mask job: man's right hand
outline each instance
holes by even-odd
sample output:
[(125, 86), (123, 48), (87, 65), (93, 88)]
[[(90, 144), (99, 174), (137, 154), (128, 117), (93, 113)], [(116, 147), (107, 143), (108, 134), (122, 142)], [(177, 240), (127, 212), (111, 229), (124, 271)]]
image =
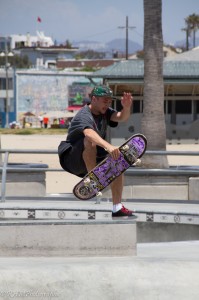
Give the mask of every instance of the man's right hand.
[(105, 149), (112, 157), (113, 159), (117, 160), (118, 159), (120, 155), (120, 151), (118, 147), (110, 145), (110, 146)]

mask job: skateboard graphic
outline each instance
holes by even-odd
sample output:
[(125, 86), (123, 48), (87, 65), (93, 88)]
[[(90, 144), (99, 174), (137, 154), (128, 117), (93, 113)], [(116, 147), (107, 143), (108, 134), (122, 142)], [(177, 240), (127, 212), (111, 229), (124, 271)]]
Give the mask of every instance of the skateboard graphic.
[(139, 158), (146, 152), (147, 141), (145, 136), (141, 134), (135, 134), (127, 140), (124, 144), (119, 147), (120, 152), (120, 156), (117, 160), (113, 159), (110, 154), (92, 170), (84, 176), (84, 178), (74, 186), (73, 191), (74, 195), (81, 200), (87, 200), (92, 198), (96, 196), (100, 196), (102, 195), (101, 191), (109, 185), (115, 178), (119, 176), (131, 166), (140, 164), (141, 162)]

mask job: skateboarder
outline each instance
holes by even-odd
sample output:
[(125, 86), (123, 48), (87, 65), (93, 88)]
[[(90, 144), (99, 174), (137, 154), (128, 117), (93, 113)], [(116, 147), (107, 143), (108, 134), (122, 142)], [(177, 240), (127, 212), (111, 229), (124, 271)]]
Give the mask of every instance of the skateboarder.
[[(114, 127), (118, 126), (118, 122), (123, 122), (128, 120), (130, 113), (133, 98), (130, 93), (124, 93), (121, 99), (122, 111), (117, 111), (111, 108), (113, 93), (109, 87), (102, 85), (94, 87), (90, 95), (90, 104), (84, 106), (76, 115), (72, 120), (68, 133), (67, 140), (61, 142), (58, 148), (58, 152), (61, 166), (64, 170), (80, 177), (83, 177), (90, 171), (109, 154), (116, 160), (119, 156), (119, 149), (106, 141), (106, 136), (107, 126)], [(134, 216), (132, 211), (124, 207), (121, 202), (123, 186), (123, 174), (114, 180), (111, 184), (113, 206), (112, 217), (123, 217)]]

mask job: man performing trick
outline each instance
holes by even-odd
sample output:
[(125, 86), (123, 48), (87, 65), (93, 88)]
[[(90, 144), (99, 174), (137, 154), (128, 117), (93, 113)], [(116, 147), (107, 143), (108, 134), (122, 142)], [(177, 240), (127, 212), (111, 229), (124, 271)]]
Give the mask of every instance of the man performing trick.
[[(118, 159), (120, 152), (118, 147), (112, 145), (106, 141), (106, 136), (107, 126), (114, 127), (118, 126), (118, 122), (123, 122), (127, 121), (129, 117), (133, 99), (132, 95), (129, 93), (124, 93), (121, 99), (122, 111), (116, 111), (110, 107), (112, 102), (113, 94), (112, 90), (109, 87), (102, 85), (94, 87), (90, 95), (90, 104), (84, 106), (74, 117), (69, 128), (66, 141), (61, 142), (58, 148), (58, 152), (61, 166), (64, 170), (80, 177), (83, 177), (90, 171), (109, 154), (115, 159)], [(122, 196), (124, 176), (122, 173), (111, 183), (111, 187), (113, 207), (112, 216), (115, 217), (134, 217), (133, 211), (129, 210), (122, 205)]]

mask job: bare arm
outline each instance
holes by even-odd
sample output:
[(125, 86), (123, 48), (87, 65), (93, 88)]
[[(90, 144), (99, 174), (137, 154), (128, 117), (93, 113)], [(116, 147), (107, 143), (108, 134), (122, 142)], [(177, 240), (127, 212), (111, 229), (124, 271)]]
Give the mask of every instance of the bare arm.
[(123, 107), (123, 109), (119, 112), (114, 112), (111, 117), (111, 121), (120, 122), (122, 122), (127, 121), (130, 115), (131, 108), (133, 100), (131, 93), (125, 93), (124, 91), (123, 97), (121, 99), (121, 103)]
[(105, 140), (100, 137), (97, 132), (90, 128), (86, 128), (83, 132), (85, 136), (86, 137), (87, 137), (89, 141), (95, 145), (97, 145), (103, 148), (109, 153), (110, 153), (113, 158), (116, 159), (119, 157), (120, 152), (118, 148), (112, 145)]

